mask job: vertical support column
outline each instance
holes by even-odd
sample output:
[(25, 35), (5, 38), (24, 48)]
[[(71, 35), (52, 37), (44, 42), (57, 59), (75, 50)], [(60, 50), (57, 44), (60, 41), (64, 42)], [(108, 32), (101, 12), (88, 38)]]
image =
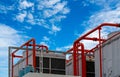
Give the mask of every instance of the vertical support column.
[(76, 52), (77, 50), (77, 57), (76, 55), (77, 59), (77, 76), (79, 76), (79, 49), (78, 51), (79, 47), (79, 43), (77, 43), (77, 47)]
[(81, 57), (82, 61), (81, 59), (82, 63), (82, 77), (86, 77), (86, 57), (84, 49), (84, 45), (81, 43), (80, 42), (81, 48)]
[(11, 67), (11, 58), (10, 54), (11, 52), (11, 48), (9, 46), (8, 51), (8, 77), (10, 77)]
[(76, 48), (77, 46), (75, 45), (77, 45), (76, 41), (73, 46), (73, 70), (74, 76), (77, 76), (77, 54), (76, 56), (77, 52)]
[(13, 67), (14, 61), (14, 57), (13, 59), (14, 55), (12, 52), (12, 71), (11, 76), (13, 77), (14, 69), (14, 65)]
[(33, 66), (35, 70), (36, 68), (36, 49), (35, 40), (33, 39), (32, 38), (33, 42)]
[(26, 44), (26, 67), (28, 64), (28, 44)]
[(101, 42), (100, 38), (101, 40), (101, 28), (98, 29), (99, 33), (99, 52), (100, 64), (100, 77), (102, 77), (102, 51)]
[(39, 59), (40, 65), (40, 73), (43, 73), (43, 52), (44, 54), (43, 48), (44, 48), (42, 44), (41, 46), (38, 47), (41, 48)]

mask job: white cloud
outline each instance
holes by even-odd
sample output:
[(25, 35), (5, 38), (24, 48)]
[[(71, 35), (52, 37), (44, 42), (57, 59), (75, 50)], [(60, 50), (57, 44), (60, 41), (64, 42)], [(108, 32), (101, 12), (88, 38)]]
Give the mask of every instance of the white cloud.
[(64, 6), (68, 3), (64, 2), (60, 3), (61, 2), (58, 3), (51, 8), (53, 9), (50, 9), (44, 10), (44, 17), (47, 18), (48, 18), (59, 13), (65, 14), (69, 13), (70, 10), (66, 7)]
[(54, 25), (52, 25), (52, 29), (54, 32), (62, 30), (60, 28)]
[(73, 45), (66, 45), (68, 46), (58, 47), (55, 49), (58, 51), (65, 51), (73, 47), (71, 46)]
[(69, 13), (70, 11), (70, 9), (66, 7), (64, 8), (63, 9), (62, 13), (65, 14)]
[(43, 10), (45, 8), (53, 8), (55, 4), (60, 2), (60, 0), (41, 0), (43, 1), (39, 1), (38, 9), (41, 10)]
[(30, 26), (26, 26), (24, 27), (29, 30), (33, 27)]
[(64, 9), (70, 10), (66, 8), (65, 8), (65, 4), (66, 6), (67, 2), (63, 2), (61, 3), (57, 3), (54, 7), (54, 13), (57, 13), (63, 11), (67, 11), (62, 9)]
[(96, 5), (101, 7), (103, 9), (110, 10), (108, 9), (116, 8), (119, 3), (120, 5), (120, 1), (118, 0), (86, 0), (82, 1), (83, 6), (88, 6), (92, 4), (92, 5)]
[(1, 75), (2, 77), (5, 73), (6, 75), (5, 76), (7, 77), (8, 75), (6, 73), (8, 72), (8, 47), (11, 46), (19, 46), (25, 41), (27, 36), (22, 35), (21, 32), (20, 32), (16, 30), (11, 27), (8, 26), (4, 24), (0, 24), (0, 71), (2, 70), (2, 72), (0, 72), (0, 77)]
[(26, 15), (27, 17), (27, 12), (25, 10), (23, 13), (19, 13), (16, 17), (16, 19), (20, 22), (24, 22)]
[(41, 45), (44, 45), (48, 47), (49, 49), (50, 46), (45, 42), (40, 42)]
[(46, 36), (44, 36), (43, 39), (43, 41), (49, 41), (50, 39)]
[(28, 13), (28, 18), (32, 20), (33, 19), (33, 15), (30, 13)]
[(17, 33), (19, 32), (14, 29), (6, 25), (2, 24), (0, 24), (0, 43), (1, 41), (0, 47), (7, 47), (11, 45), (15, 45), (19, 42), (20, 44), (20, 40), (22, 37)]
[(26, 9), (33, 6), (35, 5), (31, 2), (29, 2), (25, 0), (21, 1), (20, 0), (20, 5), (19, 9)]
[[(33, 14), (29, 12), (26, 17), (27, 17), (27, 21), (25, 22), (31, 23), (29, 24), (35, 25), (35, 22)], [(32, 28), (32, 27), (31, 26), (31, 28)]]
[[(19, 10), (17, 15), (16, 16), (16, 20), (20, 22), (26, 22), (32, 25), (37, 25), (38, 27), (38, 25), (47, 29), (48, 29), (49, 33), (54, 34), (55, 32), (55, 34), (59, 31), (61, 30), (58, 27), (60, 22), (68, 16), (66, 16), (70, 11), (70, 10), (67, 6), (67, 1), (57, 0), (37, 0), (33, 2), (34, 1), (25, 0), (21, 0), (19, 1), (18, 10)], [(54, 30), (53, 26), (54, 27), (52, 24), (58, 25), (55, 28), (58, 30)], [(49, 31), (50, 30), (52, 31)]]
[(86, 50), (87, 49), (91, 49), (95, 47), (98, 43), (99, 42), (95, 41), (83, 40), (82, 42), (84, 45)]
[(58, 33), (61, 29), (61, 28), (54, 25), (52, 25), (52, 28), (50, 32), (49, 30), (49, 34), (55, 34), (55, 36), (57, 31)]
[[(89, 20), (85, 21), (83, 23), (82, 25), (84, 25), (84, 27), (86, 27), (86, 30), (82, 34), (75, 33), (75, 35), (77, 35), (78, 37), (80, 37), (80, 35), (82, 35), (88, 32), (89, 30), (91, 30), (97, 26), (103, 23), (107, 22), (107, 23), (120, 23), (120, 7), (119, 6), (116, 7), (116, 5), (119, 5), (117, 4), (115, 5), (114, 7), (116, 7), (115, 9), (112, 9), (113, 8), (113, 6), (110, 7), (110, 6), (109, 6), (109, 9), (105, 6), (106, 8), (103, 9), (95, 13), (89, 17)], [(104, 27), (102, 28), (101, 35), (102, 35), (102, 38), (105, 38), (106, 40), (107, 36), (110, 32), (116, 31), (116, 30), (120, 30), (119, 28), (116, 28), (116, 27)], [(86, 48), (90, 49), (90, 48), (94, 47), (96, 44), (98, 44), (98, 42), (95, 42), (95, 41), (85, 41), (84, 39), (82, 42), (84, 43)], [(91, 34), (91, 35), (89, 35), (90, 37), (98, 37), (98, 31), (97, 31)], [(104, 5), (104, 1), (102, 0), (103, 2), (102, 2), (102, 5)], [(101, 0), (97, 0), (97, 1), (101, 1)], [(108, 5), (110, 5), (108, 1)], [(96, 3), (96, 2), (93, 2), (93, 3)], [(111, 2), (112, 0), (110, 0)], [(86, 26), (86, 25), (88, 25)], [(107, 10), (106, 9), (107, 9)], [(78, 35), (79, 35), (79, 36)]]
[[(106, 11), (102, 11), (96, 14), (91, 16), (88, 22), (90, 24), (92, 24), (92, 22), (94, 26), (95, 26), (101, 23), (105, 22), (116, 23), (120, 23), (120, 8), (118, 7), (117, 9), (113, 10)], [(96, 23), (93, 23), (94, 22)]]
[(18, 45), (23, 43), (26, 39), (26, 38), (30, 38), (24, 35), (21, 35), (20, 32), (4, 24), (0, 24), (0, 41), (1, 45), (0, 43), (0, 49), (2, 49), (2, 51), (0, 51), (0, 55), (3, 56), (7, 56), (7, 54), (6, 53), (9, 46), (18, 46)]
[(48, 24), (47, 24), (46, 20), (42, 19), (35, 19), (35, 23), (38, 25), (43, 27), (47, 29), (50, 29)]
[[(90, 16), (89, 20), (84, 22), (84, 24), (90, 25), (87, 27), (87, 29), (88, 31), (88, 28), (92, 28), (97, 26), (101, 24), (106, 22), (109, 23), (120, 23), (120, 8), (119, 7), (113, 10), (103, 11), (103, 10), (98, 12), (95, 14)], [(102, 33), (105, 33), (102, 35), (108, 34), (110, 32), (114, 31), (119, 30), (119, 28), (113, 27), (103, 27), (103, 29)]]
[(7, 6), (0, 4), (0, 13), (4, 13), (4, 14), (8, 13), (8, 11), (14, 10), (14, 7), (12, 6)]
[(53, 23), (56, 21), (60, 22), (61, 20), (66, 18), (66, 16), (64, 15), (59, 15), (61, 16), (56, 16), (52, 19), (50, 19), (50, 22)]
[(49, 46), (51, 42), (49, 37), (45, 36), (43, 36), (42, 41), (39, 43), (46, 46), (49, 48), (51, 46)]
[[(94, 47), (98, 44), (98, 41), (86, 40), (81, 40), (81, 41), (84, 45), (86, 49), (90, 49)], [(78, 37), (76, 38), (79, 38), (83, 35), (90, 31), (91, 30), (93, 29), (90, 27), (89, 27), (87, 28), (86, 29), (82, 34), (75, 33), (74, 35)], [(103, 39), (107, 39), (107, 35), (110, 33), (106, 32), (106, 27), (105, 29), (101, 31), (101, 38)], [(98, 30), (96, 31), (95, 31), (86, 37), (90, 37), (93, 38), (91, 37), (95, 38), (93, 37), (97, 38), (99, 37), (99, 35)], [(92, 24), (91, 23), (91, 25), (92, 25)]]

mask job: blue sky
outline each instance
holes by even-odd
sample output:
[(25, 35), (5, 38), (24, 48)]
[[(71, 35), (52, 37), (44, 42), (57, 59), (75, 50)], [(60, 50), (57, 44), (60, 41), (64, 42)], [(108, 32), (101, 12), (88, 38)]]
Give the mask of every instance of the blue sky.
[[(48, 46), (50, 50), (55, 50), (64, 51), (72, 47), (72, 45), (75, 39), (76, 39), (89, 30), (98, 25), (104, 22), (120, 23), (120, 1), (118, 0), (0, 0), (0, 77), (7, 77), (8, 75), (8, 64), (7, 60), (8, 56), (8, 51), (7, 53), (8, 46), (19, 46), (31, 38), (35, 38), (38, 45), (39, 44), (43, 44)], [(108, 33), (112, 31), (117, 30), (117, 28), (105, 28), (102, 32), (103, 37), (105, 37)], [(94, 41), (92, 45), (90, 41), (82, 41), (86, 44), (85, 46), (89, 48), (95, 44)], [(94, 33), (90, 36), (94, 36), (97, 35), (96, 31), (95, 33)]]

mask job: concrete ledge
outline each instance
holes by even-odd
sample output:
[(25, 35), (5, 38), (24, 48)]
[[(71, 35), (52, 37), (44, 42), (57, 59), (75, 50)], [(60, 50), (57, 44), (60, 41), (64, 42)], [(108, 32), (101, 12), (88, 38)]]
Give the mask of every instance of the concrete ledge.
[(76, 76), (64, 75), (51, 74), (47, 74), (37, 73), (29, 73), (24, 76), (22, 77), (82, 77), (80, 76)]

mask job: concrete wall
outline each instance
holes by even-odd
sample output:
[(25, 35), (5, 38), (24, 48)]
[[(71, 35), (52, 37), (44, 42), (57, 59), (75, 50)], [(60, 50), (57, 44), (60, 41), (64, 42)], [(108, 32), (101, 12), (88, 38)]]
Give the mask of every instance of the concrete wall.
[[(103, 44), (102, 49), (102, 67), (103, 71), (102, 69), (103, 73), (103, 77), (119, 77), (120, 75), (120, 67), (119, 69), (120, 61), (120, 35), (118, 36), (116, 36), (110, 40), (109, 40), (105, 43)], [(100, 77), (99, 72), (100, 74), (99, 67), (100, 66), (99, 63), (100, 65), (99, 60), (100, 62), (99, 57), (99, 50), (98, 48), (95, 52), (95, 77)]]
[[(66, 75), (73, 75), (73, 60), (72, 60), (67, 63), (66, 64)], [(81, 58), (79, 56), (79, 62), (78, 60), (79, 64), (79, 74), (81, 77)]]

